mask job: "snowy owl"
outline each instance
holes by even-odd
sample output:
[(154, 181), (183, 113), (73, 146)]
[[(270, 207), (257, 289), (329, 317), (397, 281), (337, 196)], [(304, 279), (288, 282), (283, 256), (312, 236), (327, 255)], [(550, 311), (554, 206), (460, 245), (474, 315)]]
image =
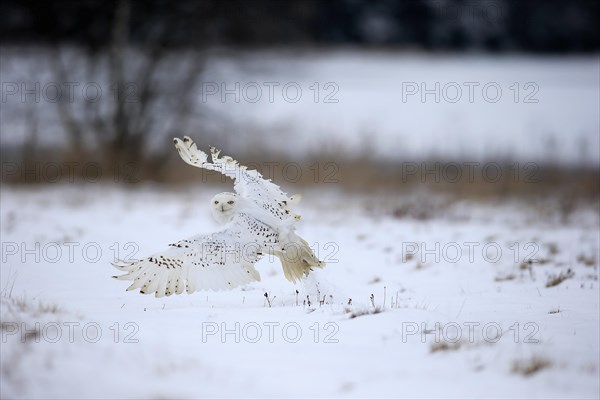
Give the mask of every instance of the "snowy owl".
[(114, 278), (134, 281), (126, 290), (140, 289), (140, 293), (147, 294), (155, 293), (156, 297), (169, 296), (173, 294), (192, 293), (198, 290), (214, 290), (231, 289), (241, 285), (260, 280), (260, 276), (254, 265), (266, 254), (276, 255), (281, 261), (285, 277), (293, 283), (309, 274), (313, 267), (323, 268), (325, 264), (317, 258), (305, 240), (295, 233), (295, 224), (301, 217), (293, 212), (294, 206), (301, 200), (299, 195), (288, 197), (277, 185), (266, 179), (256, 170), (249, 170), (228, 156), (219, 157), (219, 151), (211, 147), (212, 162), (208, 162), (208, 157), (188, 136), (182, 139), (174, 138), (175, 147), (184, 161), (193, 166), (219, 172), (234, 180), (235, 193), (224, 192), (213, 197), (210, 204), (213, 217), (218, 223), (223, 225), (222, 229), (212, 234), (201, 234), (169, 245), (169, 249), (140, 260), (120, 261), (115, 267), (127, 273)]

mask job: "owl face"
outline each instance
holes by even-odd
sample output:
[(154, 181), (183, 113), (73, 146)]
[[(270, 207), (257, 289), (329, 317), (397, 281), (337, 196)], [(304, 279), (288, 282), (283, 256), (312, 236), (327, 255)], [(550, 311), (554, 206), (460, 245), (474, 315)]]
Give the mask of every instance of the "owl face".
[(216, 195), (211, 199), (211, 206), (212, 214), (216, 221), (220, 223), (224, 223), (229, 222), (234, 215), (238, 209), (239, 196), (236, 194), (227, 192), (223, 192)]

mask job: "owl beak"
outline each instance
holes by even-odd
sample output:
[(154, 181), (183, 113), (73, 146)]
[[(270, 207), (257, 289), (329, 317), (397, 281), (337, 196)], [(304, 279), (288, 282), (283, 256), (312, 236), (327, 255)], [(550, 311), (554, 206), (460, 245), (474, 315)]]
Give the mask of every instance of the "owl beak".
[(221, 211), (224, 212), (224, 205), (221, 205)]

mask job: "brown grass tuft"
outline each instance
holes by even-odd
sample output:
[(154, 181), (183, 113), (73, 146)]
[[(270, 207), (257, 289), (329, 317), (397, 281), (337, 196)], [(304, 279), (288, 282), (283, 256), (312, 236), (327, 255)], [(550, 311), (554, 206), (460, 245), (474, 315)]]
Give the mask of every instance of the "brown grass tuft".
[(461, 342), (458, 341), (453, 343), (449, 343), (444, 341), (442, 342), (435, 342), (431, 344), (430, 348), (430, 352), (432, 353), (446, 351), (454, 351), (458, 350), (461, 346)]
[(546, 288), (553, 287), (558, 285), (564, 281), (573, 277), (574, 276), (574, 272), (570, 269), (569, 268), (566, 272), (562, 272), (558, 275), (551, 275), (548, 280), (546, 284)]
[(350, 319), (356, 318), (361, 316), (377, 314), (383, 312), (382, 308), (378, 307), (374, 307), (376, 308), (370, 308), (368, 309), (351, 311), (350, 309), (346, 308), (346, 312), (351, 312), (349, 316), (349, 320)]
[(545, 358), (537, 356), (533, 356), (532, 358), (523, 360), (514, 360), (512, 367), (512, 373), (519, 374), (528, 377), (546, 368), (548, 368), (552, 365), (551, 361)]

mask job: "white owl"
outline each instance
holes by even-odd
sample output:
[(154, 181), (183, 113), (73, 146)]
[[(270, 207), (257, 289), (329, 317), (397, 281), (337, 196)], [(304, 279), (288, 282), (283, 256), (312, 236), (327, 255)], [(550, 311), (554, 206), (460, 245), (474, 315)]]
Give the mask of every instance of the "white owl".
[(300, 200), (299, 194), (289, 197), (276, 185), (256, 171), (240, 165), (229, 156), (219, 157), (219, 151), (211, 147), (212, 162), (208, 162), (208, 155), (200, 150), (189, 137), (185, 136), (182, 140), (175, 138), (174, 143), (182, 159), (190, 165), (218, 172), (233, 179), (236, 193), (219, 193), (211, 201), (211, 210), (217, 222), (224, 225), (222, 230), (211, 234), (199, 235), (171, 244), (169, 249), (140, 260), (121, 261), (113, 266), (126, 273), (114, 278), (134, 281), (126, 290), (140, 289), (140, 293), (153, 294), (159, 297), (210, 289), (214, 290), (231, 289), (241, 285), (260, 280), (260, 276), (254, 265), (266, 254), (276, 255), (281, 261), (285, 277), (293, 283), (309, 274), (313, 267), (323, 268), (325, 264), (316, 257), (306, 241), (295, 233), (295, 224), (301, 218), (292, 212), (294, 207)]

